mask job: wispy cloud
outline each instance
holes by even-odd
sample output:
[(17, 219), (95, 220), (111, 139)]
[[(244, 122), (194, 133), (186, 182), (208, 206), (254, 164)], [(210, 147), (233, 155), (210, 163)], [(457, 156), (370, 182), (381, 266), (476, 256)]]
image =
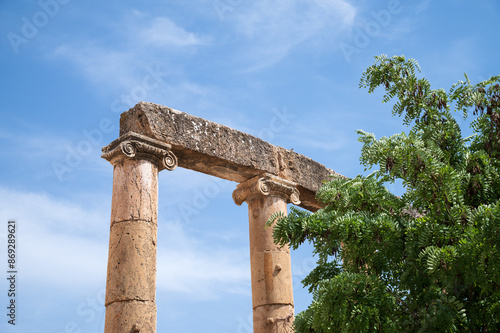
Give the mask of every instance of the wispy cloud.
[[(132, 11), (125, 16), (116, 18), (114, 24), (106, 26), (108, 38), (104, 37), (98, 40), (91, 40), (85, 37), (61, 44), (55, 50), (53, 56), (60, 59), (64, 59), (75, 65), (84, 76), (94, 82), (99, 83), (101, 87), (115, 87), (123, 89), (129, 89), (142, 82), (145, 74), (145, 66), (161, 63), (164, 71), (172, 57), (170, 55), (174, 53), (185, 52), (193, 52), (193, 48), (210, 44), (210, 38), (187, 30), (177, 24), (169, 18), (164, 16), (151, 16), (138, 11)], [(113, 40), (113, 43), (108, 43), (107, 39)], [(169, 73), (175, 71), (169, 69)]]
[[(3, 155), (11, 158), (31, 160), (50, 159), (59, 156), (64, 150), (64, 146), (70, 142), (67, 138), (63, 138), (48, 132), (41, 130), (30, 125), (26, 126), (26, 123), (18, 125), (17, 130), (5, 129), (0, 128), (0, 138), (5, 144), (3, 151)], [(19, 132), (19, 128), (23, 128), (23, 132)]]
[(285, 58), (293, 48), (307, 41), (317, 38), (324, 40), (324, 35), (335, 36), (352, 24), (357, 10), (345, 0), (317, 0), (313, 1), (293, 0), (276, 0), (266, 1), (262, 0), (253, 2), (247, 6), (238, 7), (233, 19), (239, 32), (247, 39), (246, 43), (253, 51), (248, 53), (247, 60), (253, 62), (250, 70), (260, 69), (271, 65)]
[(415, 9), (416, 14), (419, 14), (424, 11), (428, 8), (431, 2), (431, 0), (423, 0), (425, 1), (421, 1), (416, 4)]
[(179, 47), (183, 47), (201, 45), (206, 45), (210, 43), (209, 37), (203, 36), (199, 36), (191, 32), (189, 32), (177, 25), (171, 20), (165, 17), (157, 17), (152, 19), (150, 23), (138, 30), (136, 35), (137, 41), (141, 41), (151, 47), (156, 48)]
[(92, 41), (78, 41), (80, 42), (63, 44), (55, 48), (54, 57), (65, 60), (78, 69), (76, 70), (89, 80), (96, 83), (100, 83), (100, 86), (122, 87), (130, 87), (138, 81), (136, 78), (137, 73), (133, 69), (137, 67), (136, 63), (138, 55), (136, 49), (130, 52), (126, 52), (104, 46), (100, 42)]
[[(90, 126), (79, 131), (70, 133), (56, 133), (39, 128), (35, 125), (26, 123), (20, 126), (17, 131), (0, 129), (0, 137), (6, 144), (2, 154), (7, 158), (5, 164), (10, 164), (13, 168), (9, 172), (22, 172), (37, 180), (44, 179), (64, 181), (78, 173), (82, 174), (89, 171), (101, 173), (108, 169), (108, 164), (101, 159), (101, 147), (108, 143), (105, 138), (109, 131), (103, 132)], [(24, 129), (20, 132), (19, 128)]]
[[(24, 283), (31, 286), (42, 284), (51, 288), (56, 287), (60, 290), (70, 290), (77, 286), (86, 287), (101, 285), (105, 282), (109, 231), (109, 209), (107, 204), (97, 205), (63, 200), (43, 193), (17, 191), (0, 186), (0, 222), (13, 218), (17, 219), (19, 226), (20, 260)], [(246, 255), (246, 251), (237, 247), (226, 248), (210, 246), (204, 239), (191, 237), (180, 224), (171, 221), (159, 220), (162, 238), (158, 250), (158, 288), (164, 291), (190, 295), (195, 298), (214, 298), (223, 293), (249, 294), (249, 264), (240, 259)], [(5, 234), (0, 232), (0, 239), (6, 240)]]
[(14, 218), (18, 221), (19, 258), (23, 279), (27, 285), (43, 284), (51, 287), (72, 288), (76, 285), (87, 286), (100, 283), (104, 275), (107, 246), (103, 241), (107, 228), (103, 227), (108, 219), (104, 217), (104, 212), (97, 209), (86, 209), (85, 206), (54, 198), (44, 193), (39, 193), (18, 191), (0, 186), (0, 220), (5, 221)]
[[(242, 248), (217, 248), (198, 239), (193, 239), (187, 235), (181, 224), (166, 223), (160, 226), (167, 230), (163, 232), (168, 234), (168, 240), (159, 240), (158, 257), (158, 288), (163, 291), (187, 294), (196, 299), (211, 299), (216, 298), (223, 293), (232, 293), (250, 295), (250, 267), (247, 250)], [(242, 260), (246, 256), (248, 260)]]

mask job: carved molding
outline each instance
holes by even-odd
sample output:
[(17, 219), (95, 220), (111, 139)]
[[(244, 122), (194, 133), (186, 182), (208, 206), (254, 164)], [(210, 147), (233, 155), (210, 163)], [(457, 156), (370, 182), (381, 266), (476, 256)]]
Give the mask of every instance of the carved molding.
[(235, 203), (239, 205), (248, 200), (251, 200), (258, 196), (269, 196), (267, 195), (276, 196), (280, 196), (284, 198), (287, 203), (291, 203), (295, 205), (300, 205), (299, 193), (294, 182), (285, 180), (270, 174), (265, 174), (263, 175), (254, 177), (238, 185), (232, 196)]
[(129, 132), (102, 149), (103, 152), (101, 157), (107, 160), (114, 165), (125, 158), (146, 159), (156, 164), (160, 171), (164, 169), (171, 171), (177, 167), (178, 163), (177, 158), (171, 150), (171, 145), (159, 141), (134, 132)]

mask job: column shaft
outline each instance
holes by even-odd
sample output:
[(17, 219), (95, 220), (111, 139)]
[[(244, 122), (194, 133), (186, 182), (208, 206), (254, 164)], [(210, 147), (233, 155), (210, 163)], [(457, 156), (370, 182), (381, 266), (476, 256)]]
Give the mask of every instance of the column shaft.
[(293, 292), (290, 251), (288, 246), (280, 247), (274, 244), (272, 226), (266, 227), (266, 223), (273, 214), (280, 212), (287, 215), (287, 203), (300, 204), (299, 195), (296, 184), (269, 174), (264, 174), (241, 183), (233, 193), (233, 199), (238, 206), (247, 201), (249, 211), (250, 247), (251, 272), (254, 333), (281, 333), (290, 332), (294, 316)]
[(106, 310), (105, 333), (115, 333), (130, 332), (135, 333), (156, 332), (156, 305), (155, 301), (156, 279), (157, 210), (158, 182), (158, 167), (153, 163), (147, 160), (124, 159), (114, 165), (112, 209), (107, 277), (106, 294)]
[(106, 301), (105, 333), (156, 333), (156, 269), (158, 190), (158, 172), (164, 169), (173, 170), (177, 167), (177, 158), (171, 151), (171, 146), (137, 133), (128, 132), (104, 148), (102, 156), (114, 166), (110, 237), (106, 289)]
[(252, 200), (248, 201), (250, 234), (250, 250), (252, 293), (254, 333), (275, 333), (287, 332), (293, 320), (294, 313), (292, 280), (290, 252), (288, 246), (280, 248), (274, 244), (272, 236), (272, 227), (265, 227), (267, 221), (273, 213), (280, 211), (287, 214), (287, 204), (284, 198), (268, 195), (270, 196), (260, 196)]

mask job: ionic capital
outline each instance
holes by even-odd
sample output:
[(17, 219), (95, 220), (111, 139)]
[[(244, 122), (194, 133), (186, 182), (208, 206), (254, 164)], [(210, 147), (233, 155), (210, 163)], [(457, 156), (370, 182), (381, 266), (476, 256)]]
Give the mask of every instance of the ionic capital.
[(107, 160), (114, 165), (125, 158), (142, 159), (148, 160), (157, 165), (159, 171), (166, 169), (170, 171), (174, 170), (178, 166), (177, 158), (171, 150), (171, 145), (159, 141), (137, 133), (130, 132), (120, 137), (102, 149), (103, 152), (101, 157)]
[(299, 193), (294, 182), (285, 180), (270, 174), (265, 174), (260, 176), (257, 176), (237, 185), (237, 189), (232, 194), (234, 202), (239, 205), (246, 201), (251, 200), (259, 196), (278, 196), (284, 198), (287, 203), (291, 203), (295, 205), (300, 205)]

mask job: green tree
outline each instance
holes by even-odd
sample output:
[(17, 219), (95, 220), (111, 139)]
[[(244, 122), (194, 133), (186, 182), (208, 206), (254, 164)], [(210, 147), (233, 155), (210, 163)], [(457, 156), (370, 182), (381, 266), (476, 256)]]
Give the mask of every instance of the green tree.
[[(385, 90), (383, 102), (395, 101), (392, 114), (400, 116), (410, 132), (377, 139), (373, 134), (357, 131), (363, 144), (360, 161), (368, 169), (377, 169), (368, 176), (357, 176), (351, 179), (337, 178), (325, 183), (316, 195), (325, 207), (312, 214), (292, 207), (288, 217), (278, 214), (268, 222), (275, 222), (274, 239), (277, 244), (289, 244), (294, 250), (306, 241), (311, 242), (318, 259), (316, 268), (301, 282), (313, 293), (313, 301), (309, 308), (297, 316), (294, 326), (296, 332), (500, 332), (500, 146), (500, 75), (475, 85), (468, 80), (455, 83), (448, 94), (442, 89), (432, 90), (428, 80), (415, 76), (420, 69), (415, 60), (399, 56), (392, 57), (378, 56), (374, 64), (364, 72), (359, 87), (367, 87), (370, 94), (381, 85)], [(475, 119), (471, 122), (472, 136), (464, 138), (451, 110), (461, 111), (466, 118), (471, 111)], [(406, 192), (400, 197), (391, 194), (383, 185), (400, 179)]]

